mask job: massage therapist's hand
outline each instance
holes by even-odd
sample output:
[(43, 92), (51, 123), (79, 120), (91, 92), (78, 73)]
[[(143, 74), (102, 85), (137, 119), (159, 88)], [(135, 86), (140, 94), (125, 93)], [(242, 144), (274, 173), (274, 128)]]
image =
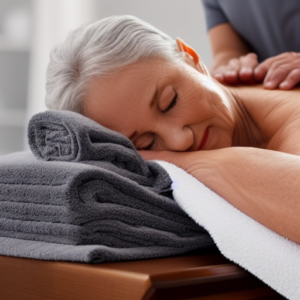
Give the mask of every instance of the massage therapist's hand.
[(294, 88), (300, 81), (300, 53), (292, 52), (286, 52), (279, 55), (270, 58), (259, 64), (255, 69), (254, 76), (256, 81), (261, 82), (263, 81), (264, 88), (269, 89), (274, 89), (278, 88), (284, 90), (288, 90)]
[(254, 53), (249, 53), (246, 55), (238, 58), (234, 58), (229, 61), (227, 65), (221, 66), (212, 71), (211, 74), (215, 79), (224, 84), (235, 85), (242, 83), (249, 84), (255, 84), (254, 76), (254, 72), (255, 68), (258, 64), (257, 55)]

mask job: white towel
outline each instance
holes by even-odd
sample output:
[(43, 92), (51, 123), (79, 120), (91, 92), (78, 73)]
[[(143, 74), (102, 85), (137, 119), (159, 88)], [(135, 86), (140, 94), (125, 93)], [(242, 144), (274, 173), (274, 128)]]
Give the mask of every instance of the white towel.
[(267, 284), (279, 293), (291, 300), (300, 300), (300, 245), (283, 237), (241, 212), (221, 197), (212, 191), (188, 173), (174, 165), (163, 161), (157, 162), (166, 169), (173, 181), (173, 195), (175, 200), (184, 211), (200, 225), (204, 227), (211, 235), (222, 254), (229, 259), (250, 272)]

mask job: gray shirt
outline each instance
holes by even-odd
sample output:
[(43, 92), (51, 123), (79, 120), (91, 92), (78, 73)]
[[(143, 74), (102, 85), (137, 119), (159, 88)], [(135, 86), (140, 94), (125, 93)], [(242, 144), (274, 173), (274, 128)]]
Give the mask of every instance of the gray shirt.
[(202, 0), (205, 9), (207, 28), (208, 30), (216, 25), (229, 22), (234, 29), (244, 40), (248, 45), (251, 51), (257, 53), (260, 62), (269, 57), (277, 55), (283, 52), (300, 52), (300, 0)]

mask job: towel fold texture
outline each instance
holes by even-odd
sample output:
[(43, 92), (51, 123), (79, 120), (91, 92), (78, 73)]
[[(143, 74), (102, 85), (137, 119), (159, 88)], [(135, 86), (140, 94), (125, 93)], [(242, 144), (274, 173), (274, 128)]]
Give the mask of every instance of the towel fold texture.
[(121, 134), (104, 127), (90, 119), (76, 113), (68, 111), (50, 111), (52, 110), (37, 114), (31, 118), (28, 127), (28, 139), (29, 145), (33, 153), (38, 157), (47, 161), (51, 160), (60, 161), (105, 161), (110, 162), (118, 167), (140, 175), (146, 176), (150, 175), (147, 165), (143, 159), (138, 153), (131, 141)]
[[(148, 247), (116, 248), (101, 245), (69, 245), (35, 241), (19, 239), (0, 237), (0, 255), (13, 256), (45, 260), (68, 261), (88, 263), (100, 263), (114, 261), (122, 261), (144, 259), (155, 258), (159, 258), (163, 256), (178, 255), (185, 253), (188, 249), (156, 246)], [(205, 238), (203, 237), (201, 248), (197, 248), (202, 252), (207, 250), (211, 252), (211, 240), (209, 236)]]
[[(214, 244), (207, 232), (200, 227), (181, 210), (173, 199), (164, 195), (170, 193), (170, 179), (165, 170), (152, 161), (151, 168), (153, 175), (142, 179), (142, 175), (131, 174), (131, 179), (123, 176), (128, 171), (121, 169), (122, 175), (117, 174), (118, 167), (110, 162), (99, 161), (95, 162), (91, 161), (82, 163), (76, 162), (44, 161), (36, 159), (30, 152), (7, 155), (0, 159), (0, 234), (2, 242), (0, 244), (0, 254), (43, 259), (52, 259), (91, 262), (98, 262), (159, 257), (180, 254), (199, 249), (205, 250), (214, 248)], [(144, 185), (139, 184), (142, 180)]]
[[(28, 132), (29, 144), (33, 153), (26, 152), (12, 154), (0, 158), (0, 234), (2, 242), (0, 246), (0, 254), (45, 259), (53, 259), (92, 262), (148, 258), (180, 254), (199, 249), (211, 249), (215, 247), (213, 241), (204, 229), (199, 226), (180, 209), (172, 197), (171, 180), (167, 172), (155, 162), (145, 162), (129, 139), (77, 113), (63, 111), (48, 111), (36, 115), (29, 121)], [(24, 245), (24, 250), (20, 248), (9, 250), (12, 245)], [(31, 250), (36, 245), (35, 251)]]
[(170, 178), (161, 167), (157, 168), (158, 187), (139, 185), (134, 181), (113, 172), (109, 168), (109, 164), (105, 163), (101, 168), (101, 161), (95, 165), (70, 162), (51, 162), (39, 161), (29, 153), (19, 153), (1, 163), (0, 178), (0, 235), (6, 237), (72, 245), (86, 244), (97, 244), (120, 248), (125, 247), (146, 247), (150, 246), (187, 247), (194, 249), (196, 244), (201, 244), (201, 234), (207, 234), (179, 208), (173, 199), (160, 195), (157, 191), (161, 189), (165, 191), (170, 185)]

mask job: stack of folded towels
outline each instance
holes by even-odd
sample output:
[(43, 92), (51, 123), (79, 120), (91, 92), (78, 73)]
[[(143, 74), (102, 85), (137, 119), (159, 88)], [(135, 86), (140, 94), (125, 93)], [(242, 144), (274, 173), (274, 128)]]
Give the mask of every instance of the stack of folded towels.
[(103, 127), (97, 123), (79, 114), (65, 111), (47, 111), (34, 116), (29, 123), (28, 132), (29, 143), (32, 153), (24, 152), (7, 155), (0, 158), (0, 254), (33, 258), (91, 262), (98, 262), (150, 258), (181, 254), (195, 250), (207, 250), (215, 247), (214, 243), (206, 231), (183, 212), (172, 198), (171, 179), (165, 170), (155, 162), (145, 162), (136, 150), (130, 140), (120, 134)]

